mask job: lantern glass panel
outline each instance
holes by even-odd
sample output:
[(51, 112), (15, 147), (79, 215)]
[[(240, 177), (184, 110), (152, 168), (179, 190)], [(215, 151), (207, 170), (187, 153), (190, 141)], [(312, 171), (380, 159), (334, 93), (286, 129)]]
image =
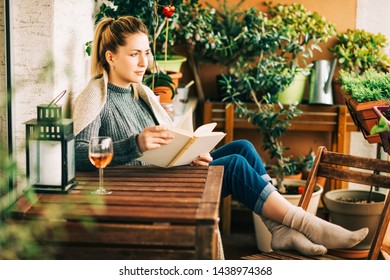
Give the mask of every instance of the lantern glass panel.
[(67, 142), (67, 156), (68, 170), (67, 172), (68, 176), (67, 181), (69, 181), (75, 177), (75, 141), (76, 140), (72, 139)]
[(30, 183), (35, 184), (53, 186), (61, 186), (62, 162), (62, 156), (61, 141), (35, 140), (30, 140), (29, 143), (30, 173)]

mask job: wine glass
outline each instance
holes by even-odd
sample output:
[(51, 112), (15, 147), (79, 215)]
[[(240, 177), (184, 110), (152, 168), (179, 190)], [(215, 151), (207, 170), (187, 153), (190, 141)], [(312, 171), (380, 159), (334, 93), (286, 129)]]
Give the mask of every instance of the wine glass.
[(89, 159), (93, 165), (99, 169), (99, 188), (91, 193), (99, 195), (105, 195), (113, 193), (104, 189), (103, 182), (103, 170), (111, 161), (113, 157), (113, 147), (112, 138), (105, 136), (101, 136), (97, 137), (91, 137), (89, 145)]

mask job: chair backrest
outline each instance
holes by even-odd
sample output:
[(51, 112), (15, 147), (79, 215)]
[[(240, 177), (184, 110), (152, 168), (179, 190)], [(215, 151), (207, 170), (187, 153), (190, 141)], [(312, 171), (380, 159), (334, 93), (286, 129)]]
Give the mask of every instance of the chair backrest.
[[(386, 173), (390, 173), (390, 162), (384, 160), (368, 158), (337, 153), (328, 151), (324, 146), (320, 146), (317, 151), (314, 163), (307, 180), (305, 189), (299, 203), (302, 208), (307, 209), (312, 194), (318, 177), (320, 177), (365, 185), (390, 189), (390, 177)], [(376, 259), (378, 258), (390, 219), (390, 195), (387, 194), (382, 213), (367, 259)]]

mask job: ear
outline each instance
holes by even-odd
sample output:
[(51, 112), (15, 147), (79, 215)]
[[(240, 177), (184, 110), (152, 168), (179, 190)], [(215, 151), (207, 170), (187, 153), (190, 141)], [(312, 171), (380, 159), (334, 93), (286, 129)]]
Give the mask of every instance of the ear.
[(115, 54), (111, 51), (106, 51), (105, 56), (106, 60), (110, 66), (115, 66)]

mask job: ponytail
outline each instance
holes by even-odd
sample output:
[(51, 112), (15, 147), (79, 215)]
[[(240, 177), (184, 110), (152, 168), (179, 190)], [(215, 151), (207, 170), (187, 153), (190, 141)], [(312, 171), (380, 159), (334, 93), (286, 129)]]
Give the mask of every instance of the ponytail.
[(91, 58), (91, 71), (92, 77), (103, 73), (104, 70), (109, 73), (110, 68), (105, 56), (106, 52), (109, 51), (116, 53), (119, 46), (124, 46), (126, 37), (132, 34), (139, 33), (143, 33), (149, 36), (147, 28), (140, 20), (132, 16), (124, 16), (117, 19), (109, 18), (103, 18), (96, 26), (93, 40)]

